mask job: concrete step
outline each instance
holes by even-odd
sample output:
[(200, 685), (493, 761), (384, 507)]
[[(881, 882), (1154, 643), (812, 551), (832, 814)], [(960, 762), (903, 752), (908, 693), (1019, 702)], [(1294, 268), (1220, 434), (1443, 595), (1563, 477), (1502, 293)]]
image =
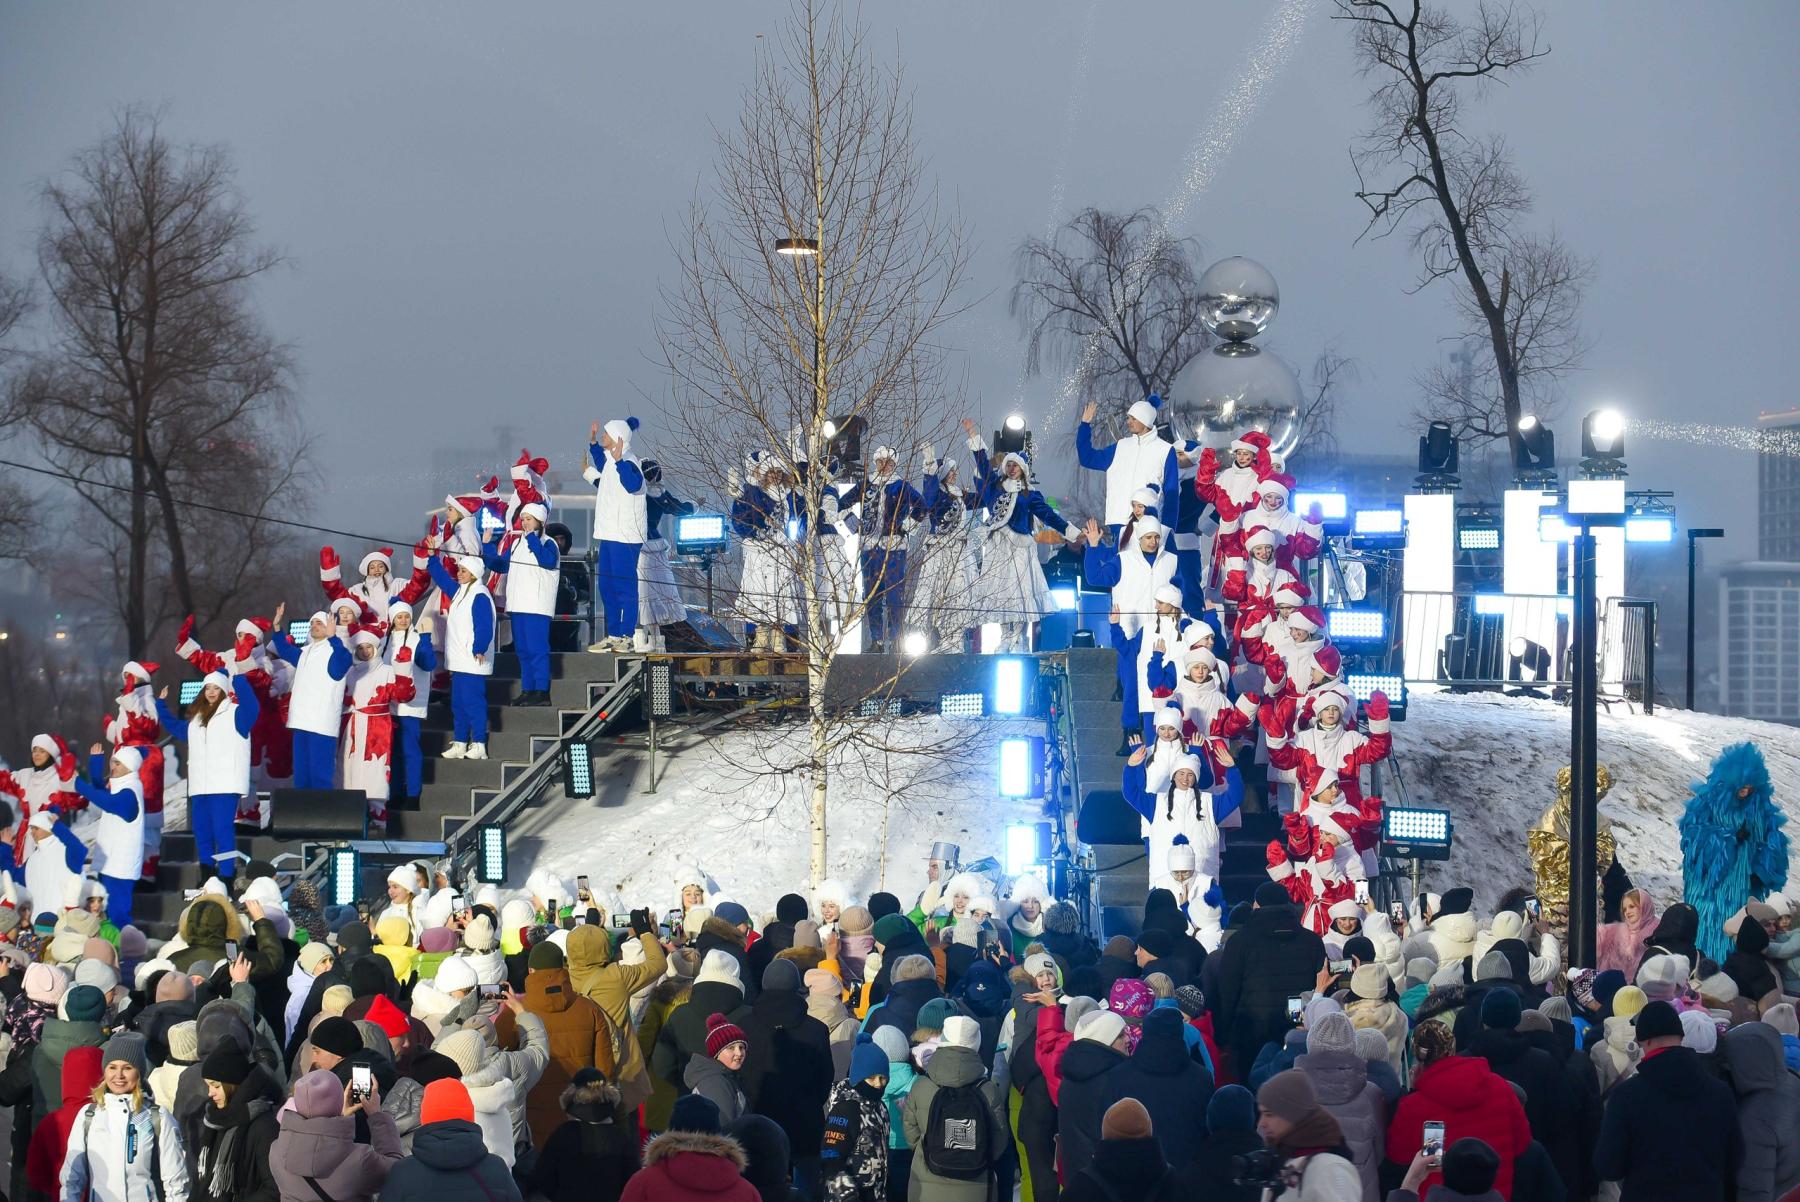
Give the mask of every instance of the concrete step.
[[(582, 652), (552, 653), (550, 655), (550, 674), (553, 681), (559, 679), (599, 680), (610, 681), (616, 680), (621, 659), (636, 658), (630, 657)], [(511, 652), (499, 652), (495, 658), (495, 670), (493, 679), (518, 679), (520, 675), (518, 656)]]

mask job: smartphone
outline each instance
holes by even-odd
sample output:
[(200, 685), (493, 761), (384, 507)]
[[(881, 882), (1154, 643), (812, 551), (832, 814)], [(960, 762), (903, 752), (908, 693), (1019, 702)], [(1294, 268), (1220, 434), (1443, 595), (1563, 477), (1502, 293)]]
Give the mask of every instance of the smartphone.
[(1369, 902), (1370, 897), (1368, 884), (1366, 880), (1357, 880), (1354, 884), (1354, 895), (1355, 899), (1358, 903), (1365, 904)]
[(1351, 961), (1347, 959), (1333, 959), (1328, 962), (1330, 972), (1334, 975), (1342, 975), (1350, 973), (1352, 969)]
[(551, 925), (555, 925), (557, 919), (560, 911), (557, 899), (551, 898), (547, 900), (547, 911), (548, 919)]
[(1287, 1002), (1287, 1013), (1290, 1024), (1296, 1027), (1300, 1025), (1303, 1015), (1303, 1008), (1301, 995), (1288, 995)]
[(589, 879), (587, 875), (583, 874), (577, 877), (577, 892), (578, 896), (586, 896), (589, 891)]
[(1441, 1158), (1444, 1150), (1446, 1124), (1441, 1121), (1428, 1121), (1423, 1124), (1423, 1147), (1426, 1154), (1434, 1158)]
[(462, 895), (453, 893), (451, 897), (451, 911), (453, 915), (459, 915), (465, 912), (468, 908), (465, 900)]
[(627, 928), (630, 924), (630, 918), (629, 914), (614, 913), (610, 917), (610, 925), (614, 928), (620, 929)]
[(499, 983), (482, 983), (478, 985), (477, 990), (479, 996), (501, 996), (504, 988), (503, 984)]
[(1397, 933), (1405, 926), (1406, 914), (1404, 903), (1396, 901), (1391, 904), (1389, 913), (1393, 929)]
[(352, 1100), (359, 1102), (371, 1096), (373, 1088), (372, 1068), (367, 1065), (357, 1064), (352, 1066), (351, 1083), (351, 1090)]
[(1533, 895), (1524, 899), (1524, 906), (1527, 917), (1534, 922), (1541, 918), (1541, 900)]
[(225, 953), (226, 964), (235, 963), (238, 957), (238, 944), (234, 941), (226, 941), (224, 945)]

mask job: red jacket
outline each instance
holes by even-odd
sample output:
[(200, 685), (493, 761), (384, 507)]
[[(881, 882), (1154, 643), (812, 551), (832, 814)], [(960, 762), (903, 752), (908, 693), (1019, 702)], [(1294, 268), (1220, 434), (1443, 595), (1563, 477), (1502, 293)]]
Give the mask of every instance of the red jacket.
[[(1526, 1150), (1532, 1138), (1524, 1109), (1510, 1083), (1493, 1072), (1484, 1058), (1452, 1056), (1427, 1066), (1415, 1075), (1413, 1091), (1400, 1099), (1389, 1127), (1386, 1154), (1389, 1160), (1403, 1166), (1410, 1164), (1422, 1145), (1423, 1123), (1441, 1120), (1445, 1125), (1445, 1148), (1462, 1138), (1480, 1138), (1496, 1151), (1501, 1164), (1493, 1188), (1510, 1200), (1514, 1160)], [(1420, 1198), (1441, 1182), (1441, 1174), (1433, 1174), (1421, 1185)]]
[(741, 1175), (748, 1162), (741, 1145), (726, 1136), (698, 1132), (672, 1131), (656, 1136), (645, 1146), (644, 1167), (631, 1177), (620, 1196), (620, 1202), (761, 1202), (757, 1189)]
[(83, 1104), (91, 1099), (92, 1090), (102, 1081), (101, 1049), (96, 1047), (72, 1048), (65, 1054), (61, 1070), (62, 1102), (61, 1107), (40, 1120), (31, 1136), (26, 1159), (26, 1177), (31, 1189), (54, 1197), (58, 1192), (61, 1171), (71, 1130)]
[(1063, 1006), (1043, 1006), (1038, 1010), (1037, 1060), (1046, 1082), (1053, 1104), (1059, 1103), (1062, 1058), (1073, 1039), (1073, 1034), (1065, 1029)]

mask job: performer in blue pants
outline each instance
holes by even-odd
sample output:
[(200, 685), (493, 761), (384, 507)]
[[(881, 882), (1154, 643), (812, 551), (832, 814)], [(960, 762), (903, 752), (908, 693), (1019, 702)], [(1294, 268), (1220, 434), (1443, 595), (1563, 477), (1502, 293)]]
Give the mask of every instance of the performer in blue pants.
[(482, 581), (485, 568), (481, 559), (474, 556), (458, 557), (454, 576), (438, 557), (431, 560), (428, 568), (436, 585), (452, 598), (446, 622), (445, 659), (451, 675), (452, 741), (443, 753), (443, 759), (486, 759), (487, 681), (492, 674), (496, 613), (492, 598)]
[[(520, 528), (501, 541), (483, 545), (483, 562), (489, 571), (507, 574), (506, 605), (512, 628), (513, 648), (519, 659), (521, 674), (521, 693), (512, 704), (526, 706), (549, 706), (550, 663), (549, 656), (550, 623), (555, 607), (559, 578), (560, 556), (557, 544), (542, 532), (548, 513), (541, 503), (522, 504), (516, 517)], [(634, 578), (637, 565), (631, 565)]]
[(354, 659), (345, 640), (348, 628), (333, 630), (329, 615), (318, 611), (310, 617), (308, 642), (304, 648), (295, 646), (284, 630), (285, 603), (276, 609), (270, 646), (279, 657), (294, 667), (287, 722), (293, 738), (294, 787), (306, 789), (332, 789), (336, 775), (338, 735), (342, 724), (345, 681)]
[(839, 500), (839, 510), (862, 503), (861, 526), (864, 542), (860, 556), (870, 651), (898, 651), (897, 642), (904, 633), (904, 608), (907, 561), (907, 536), (927, 514), (922, 494), (899, 474), (897, 451), (889, 446), (877, 447), (868, 475)]
[(141, 780), (137, 776), (143, 757), (139, 748), (131, 746), (116, 746), (109, 760), (98, 742), (90, 750), (88, 779), (77, 776), (71, 781), (76, 791), (101, 813), (94, 835), (93, 853), (97, 875), (108, 891), (107, 910), (108, 920), (121, 929), (131, 922), (133, 893), (142, 868), (144, 840), (144, 815)]
[(640, 424), (636, 417), (591, 424), (589, 458), (583, 477), (596, 487), (594, 534), (598, 555), (598, 582), (607, 636), (589, 647), (589, 651), (621, 653), (633, 650), (633, 636), (638, 624), (638, 563), (647, 534), (646, 487), (640, 461), (630, 453), (631, 437)]
[(166, 703), (168, 690), (165, 685), (155, 703), (164, 728), (187, 744), (190, 825), (194, 835), (199, 864), (213, 867), (220, 877), (230, 881), (235, 872), (235, 819), (244, 797), (250, 793), (251, 733), (261, 707), (247, 675), (229, 676), (221, 669), (206, 675), (201, 693), (189, 707), (186, 719), (175, 714)]

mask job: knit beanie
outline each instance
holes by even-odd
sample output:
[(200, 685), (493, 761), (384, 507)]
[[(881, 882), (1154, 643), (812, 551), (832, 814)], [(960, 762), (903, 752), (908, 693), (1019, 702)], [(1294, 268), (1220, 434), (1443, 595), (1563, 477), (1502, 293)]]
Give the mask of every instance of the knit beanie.
[(1058, 901), (1046, 908), (1043, 917), (1045, 931), (1063, 934), (1074, 934), (1079, 924), (1079, 915), (1076, 908), (1066, 902)]
[(1109, 1046), (1115, 1042), (1126, 1029), (1124, 1019), (1109, 1011), (1095, 1010), (1083, 1017), (1077, 1025), (1074, 1036), (1076, 1040), (1093, 1042)]
[(807, 900), (798, 894), (789, 893), (781, 896), (776, 903), (776, 921), (792, 924), (807, 918), (810, 910)]
[(1612, 1003), (1618, 991), (1626, 986), (1627, 982), (1624, 974), (1615, 968), (1597, 972), (1592, 979), (1591, 993), (1594, 999), (1604, 1007)]
[(1130, 937), (1121, 934), (1115, 935), (1108, 939), (1102, 950), (1102, 955), (1109, 958), (1125, 961), (1131, 959), (1137, 946)]
[(885, 1077), (889, 1075), (890, 1063), (888, 1053), (868, 1036), (860, 1036), (853, 1048), (847, 1078), (850, 1082), (862, 1082), (874, 1077)]
[(1290, 1069), (1271, 1076), (1256, 1093), (1256, 1104), (1260, 1110), (1266, 1111), (1290, 1123), (1299, 1124), (1320, 1107), (1311, 1080), (1304, 1071)]
[(867, 907), (856, 905), (852, 905), (841, 910), (838, 922), (839, 933), (845, 936), (867, 935), (872, 932), (874, 920)]
[(384, 970), (384, 961), (372, 956), (364, 956), (350, 963), (346, 971), (347, 984), (355, 998), (372, 997), (384, 993), (392, 979), (391, 969)]
[(761, 987), (764, 993), (800, 993), (802, 989), (801, 975), (796, 964), (791, 960), (777, 958), (771, 961), (762, 974)]
[(332, 948), (323, 944), (310, 942), (301, 948), (298, 958), (299, 965), (308, 976), (318, 976), (322, 962), (333, 956)]
[(1379, 1001), (1386, 998), (1391, 980), (1385, 968), (1376, 963), (1364, 963), (1355, 969), (1351, 977), (1351, 991), (1357, 999)]
[(1770, 1007), (1761, 1017), (1762, 1021), (1784, 1035), (1800, 1036), (1800, 1017), (1797, 1017), (1795, 1006), (1790, 1003), (1783, 1002)]
[(867, 908), (871, 916), (871, 921), (878, 921), (883, 916), (901, 913), (901, 906), (896, 896), (886, 891), (878, 891), (870, 896)]
[(842, 983), (834, 974), (823, 969), (811, 969), (804, 974), (803, 981), (807, 994), (824, 997), (841, 997)]
[(750, 917), (745, 907), (741, 904), (734, 901), (726, 900), (717, 903), (714, 908), (714, 916), (734, 927), (748, 925), (750, 921)]
[(1454, 1141), (1444, 1152), (1442, 1162), (1443, 1183), (1446, 1190), (1470, 1198), (1486, 1196), (1493, 1188), (1500, 1166), (1499, 1156), (1490, 1145), (1478, 1138), (1467, 1137)]
[(443, 1079), (429, 1083), (424, 1089), (420, 1115), (420, 1125), (453, 1120), (474, 1121), (475, 1113), (472, 1100), (467, 1089), (459, 1079)]
[(910, 1058), (910, 1047), (907, 1037), (896, 1026), (882, 1026), (873, 1033), (873, 1043), (886, 1054), (890, 1063), (907, 1063)]
[(460, 943), (460, 932), (448, 927), (433, 927), (420, 932), (420, 950), (427, 953), (439, 954), (452, 952)]
[(1718, 1040), (1717, 1026), (1709, 1014), (1700, 1010), (1692, 1010), (1682, 1013), (1683, 1045), (1702, 1055), (1716, 1051)]
[(1358, 1028), (1355, 1034), (1355, 1052), (1359, 1059), (1369, 1062), (1386, 1060), (1389, 1054), (1389, 1049), (1386, 1038), (1380, 1030), (1375, 1028)]
[(1253, 893), (1254, 908), (1267, 909), (1290, 904), (1291, 899), (1286, 889), (1276, 881), (1265, 881), (1257, 885)]
[(341, 1115), (344, 1104), (344, 1083), (328, 1070), (318, 1069), (307, 1072), (296, 1081), (293, 1088), (295, 1108), (302, 1117), (321, 1118)]
[(929, 1000), (919, 1009), (914, 1025), (916, 1030), (934, 1033), (942, 1032), (946, 1019), (957, 1013), (955, 1002), (942, 997)]
[(186, 1020), (168, 1027), (166, 1034), (169, 1060), (178, 1062), (184, 1066), (196, 1062), (198, 1055), (198, 1025), (196, 1020)]
[(478, 980), (476, 970), (468, 957), (452, 955), (441, 962), (436, 975), (431, 983), (438, 991), (448, 996), (460, 990), (477, 988)]
[(876, 943), (884, 948), (905, 936), (908, 931), (914, 930), (909, 920), (898, 914), (889, 914), (875, 921), (873, 928), (873, 936)]
[(1489, 1029), (1510, 1030), (1517, 1028), (1520, 1021), (1522, 1006), (1520, 997), (1509, 988), (1494, 988), (1487, 993), (1482, 1002), (1480, 1016), (1483, 1026)]
[(1356, 1048), (1356, 1030), (1347, 1015), (1340, 1013), (1326, 1013), (1321, 1017), (1317, 1026), (1308, 1028), (1306, 1034), (1306, 1050), (1308, 1054), (1336, 1052), (1354, 1055)]
[(747, 1038), (743, 1030), (722, 1013), (714, 1013), (708, 1017), (705, 1044), (708, 1057), (716, 1057), (723, 1050), (733, 1043), (743, 1043), (747, 1045)]
[(423, 1087), (434, 1081), (449, 1079), (459, 1079), (461, 1074), (456, 1062), (434, 1050), (417, 1053), (408, 1071), (412, 1079)]
[(339, 1015), (325, 1017), (312, 1031), (309, 1038), (314, 1048), (342, 1057), (347, 1057), (363, 1049), (363, 1040), (354, 1022)]
[(253, 1066), (247, 1054), (234, 1044), (228, 1042), (216, 1048), (206, 1056), (201, 1065), (201, 1075), (203, 1079), (234, 1085), (241, 1085), (247, 1078)]
[(44, 1005), (54, 1005), (61, 1001), (70, 984), (69, 976), (58, 968), (47, 963), (35, 962), (26, 968), (23, 981), (24, 990), (29, 1000)]
[(528, 970), (535, 971), (560, 969), (565, 967), (566, 961), (562, 949), (553, 942), (546, 940), (533, 946), (528, 956)]
[(1554, 1030), (1553, 1024), (1548, 1016), (1535, 1009), (1524, 1009), (1520, 1015), (1517, 1030), (1523, 1033), (1536, 1033), (1551, 1034)]
[(1256, 1123), (1256, 1098), (1243, 1085), (1229, 1084), (1215, 1090), (1207, 1106), (1206, 1117), (1207, 1129), (1212, 1132), (1231, 1131), (1251, 1132)]
[(107, 1040), (102, 1049), (102, 1066), (121, 1061), (134, 1065), (141, 1076), (148, 1076), (149, 1070), (145, 1037), (137, 1032), (119, 1031)]
[(1679, 1015), (1671, 1004), (1665, 1001), (1646, 1002), (1635, 1015), (1634, 1028), (1634, 1038), (1640, 1045), (1652, 1038), (1673, 1036), (1678, 1039), (1685, 1038), (1685, 1031)]
[(1196, 985), (1181, 985), (1175, 991), (1175, 999), (1183, 1016), (1189, 1019), (1197, 1018), (1205, 1012), (1206, 1006), (1204, 992)]
[(83, 962), (96, 961), (116, 969), (118, 965), (118, 949), (109, 941), (98, 936), (91, 936), (84, 944), (82, 954)]
[(1405, 980), (1408, 988), (1428, 982), (1437, 970), (1437, 963), (1429, 958), (1415, 957), (1407, 961), (1405, 968)]
[(62, 1002), (62, 1009), (70, 1022), (98, 1022), (106, 1012), (106, 1002), (104, 994), (97, 988), (91, 985), (78, 985), (69, 989)]
[(343, 1015), (355, 998), (349, 985), (339, 984), (328, 987), (321, 996), (321, 1012), (333, 1016)]
[(366, 1020), (375, 1024), (390, 1038), (399, 1038), (404, 1036), (411, 1030), (408, 1015), (385, 996), (377, 996), (369, 1008), (365, 1016)]
[(475, 914), (469, 921), (462, 931), (461, 940), (463, 945), (473, 951), (480, 952), (492, 950), (495, 946), (496, 938), (493, 922), (484, 914)]
[(739, 961), (729, 953), (719, 948), (714, 948), (706, 952), (695, 980), (696, 984), (711, 982), (724, 983), (742, 989)]
[(1152, 1120), (1143, 1104), (1134, 1098), (1126, 1097), (1112, 1104), (1103, 1115), (1101, 1131), (1103, 1140), (1141, 1140), (1150, 1138), (1153, 1134)]
[(721, 1130), (721, 1116), (718, 1106), (710, 1099), (698, 1093), (691, 1093), (679, 1097), (672, 1108), (667, 1130), (711, 1134), (718, 1134)]
[[(1159, 959), (1172, 954), (1174, 950), (1174, 935), (1168, 930), (1158, 927), (1153, 927), (1142, 931), (1135, 946), (1152, 959)], [(1127, 958), (1131, 955), (1128, 951)]]
[(1614, 1015), (1627, 1018), (1635, 1017), (1645, 1006), (1649, 1000), (1644, 992), (1636, 986), (1627, 985), (1621, 988), (1614, 995), (1612, 1001), (1612, 1011)]
[(1636, 984), (1651, 999), (1669, 1000), (1676, 996), (1687, 981), (1689, 973), (1689, 963), (1686, 956), (1666, 953), (1649, 956), (1640, 964), (1636, 976)]
[(1317, 1025), (1327, 1013), (1343, 1013), (1343, 1007), (1336, 999), (1322, 994), (1317, 994), (1305, 1004), (1302, 1014), (1303, 1026), (1309, 1029)]
[(459, 1077), (469, 1077), (479, 1071), (486, 1059), (487, 1049), (486, 1041), (478, 1031), (467, 1029), (458, 1029), (444, 1035), (433, 1044), (433, 1050), (451, 1059), (456, 1064)]
[(1511, 964), (1503, 952), (1491, 949), (1477, 963), (1473, 980), (1480, 981), (1501, 979), (1511, 980), (1513, 976)]
[(822, 948), (822, 942), (817, 921), (807, 918), (794, 923), (793, 948)]
[(1554, 1021), (1572, 1022), (1572, 1008), (1567, 998), (1559, 995), (1547, 998), (1538, 1005), (1537, 1009)]
[(957, 1013), (945, 1019), (942, 1031), (942, 1047), (957, 1047), (973, 1050), (979, 1049), (981, 1038), (980, 1027), (974, 1019)]
[(392, 1053), (388, 1037), (383, 1029), (370, 1020), (364, 1018), (354, 1020), (363, 1048), (391, 1061)]

